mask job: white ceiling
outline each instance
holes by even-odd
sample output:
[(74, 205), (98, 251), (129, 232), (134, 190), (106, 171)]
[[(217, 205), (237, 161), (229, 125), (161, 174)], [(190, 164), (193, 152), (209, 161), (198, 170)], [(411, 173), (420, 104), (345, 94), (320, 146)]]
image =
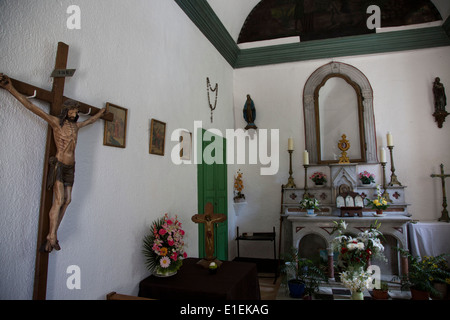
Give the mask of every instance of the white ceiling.
[[(224, 26), (228, 31), (232, 38), (237, 41), (241, 29), (247, 17), (252, 10), (261, 0), (207, 0), (207, 1), (219, 18)], [(450, 0), (431, 0), (439, 11), (444, 21), (450, 16)]]

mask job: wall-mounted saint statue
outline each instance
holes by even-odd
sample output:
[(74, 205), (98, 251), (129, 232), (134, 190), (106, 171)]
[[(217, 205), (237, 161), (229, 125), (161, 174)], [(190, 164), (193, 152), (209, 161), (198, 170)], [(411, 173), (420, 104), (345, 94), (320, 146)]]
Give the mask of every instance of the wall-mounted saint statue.
[(247, 122), (247, 126), (245, 128), (246, 130), (251, 129), (257, 129), (257, 127), (254, 122), (256, 118), (256, 111), (254, 103), (250, 96), (250, 95), (247, 94), (247, 98), (243, 111), (243, 116), (246, 122)]
[(445, 120), (446, 116), (449, 114), (445, 109), (445, 107), (447, 103), (446, 98), (445, 89), (443, 85), (440, 81), (440, 77), (436, 77), (434, 82), (433, 85), (433, 91), (434, 99), (435, 111), (432, 116), (434, 116), (439, 128), (442, 128), (442, 125)]

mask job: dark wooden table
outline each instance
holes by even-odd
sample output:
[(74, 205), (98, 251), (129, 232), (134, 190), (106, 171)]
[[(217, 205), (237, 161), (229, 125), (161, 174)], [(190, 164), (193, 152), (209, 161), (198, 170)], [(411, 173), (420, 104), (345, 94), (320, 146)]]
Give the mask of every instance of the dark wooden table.
[(260, 291), (256, 263), (229, 261), (224, 261), (215, 275), (211, 275), (208, 270), (197, 264), (200, 259), (196, 258), (188, 258), (183, 261), (183, 265), (174, 276), (164, 278), (158, 277), (152, 275), (141, 281), (139, 285), (139, 297), (143, 297), (163, 300), (167, 299), (174, 300), (260, 300)]

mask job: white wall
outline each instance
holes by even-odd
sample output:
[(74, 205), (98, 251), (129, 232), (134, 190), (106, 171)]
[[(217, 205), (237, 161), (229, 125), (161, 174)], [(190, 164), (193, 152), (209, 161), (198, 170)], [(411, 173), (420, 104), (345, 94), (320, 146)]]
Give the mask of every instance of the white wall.
[[(0, 71), (12, 77), (50, 90), (57, 42), (61, 40), (70, 46), (68, 67), (77, 69), (74, 77), (66, 80), (65, 95), (99, 107), (109, 102), (128, 108), (127, 149), (120, 149), (102, 146), (103, 121), (83, 129), (79, 135), (76, 176), (72, 202), (61, 225), (59, 238), (62, 250), (50, 254), (47, 298), (52, 299), (102, 299), (108, 291), (137, 294), (139, 281), (148, 275), (141, 252), (142, 239), (152, 221), (164, 213), (178, 214), (186, 229), (187, 252), (191, 256), (197, 256), (197, 227), (189, 218), (197, 211), (196, 172), (195, 165), (175, 166), (170, 159), (170, 152), (175, 143), (170, 142), (170, 133), (177, 128), (193, 129), (194, 120), (202, 120), (204, 128), (243, 128), (242, 110), (247, 94), (251, 94), (257, 109), (256, 123), (259, 128), (280, 129), (280, 169), (276, 175), (260, 176), (260, 165), (228, 165), (230, 259), (235, 253), (234, 237), (236, 225), (243, 231), (268, 231), (279, 225), (280, 189), (288, 177), (287, 138), (295, 137), (294, 178), (299, 187), (304, 182), (301, 153), (304, 148), (302, 93), (305, 82), (312, 72), (331, 60), (321, 60), (233, 70), (190, 21), (174, 1), (161, 0), (103, 1), (5, 0), (0, 2)], [(385, 134), (389, 129), (395, 136), (396, 172), (400, 181), (407, 186), (407, 195), (413, 219), (430, 220), (439, 217), (442, 203), (440, 180), (428, 177), (432, 173), (437, 173), (441, 162), (449, 169), (448, 122), (439, 130), (431, 115), (433, 111), (431, 84), (436, 75), (449, 88), (450, 72), (447, 65), (449, 47), (419, 51), (336, 59), (360, 69), (368, 78), (374, 90), (374, 103), (378, 142), (385, 143)], [(28, 299), (32, 298), (38, 210), (41, 187), (46, 124), (23, 107), (4, 91), (0, 91), (0, 245), (0, 299)], [(166, 156), (148, 155), (149, 124), (151, 117), (167, 123)], [(236, 207), (231, 203), (232, 177), (239, 167), (243, 173), (247, 205)], [(211, 125), (206, 93), (206, 76), (213, 84), (220, 83), (218, 105)], [(81, 30), (68, 30), (66, 9), (72, 3), (81, 7)], [(66, 268), (77, 264), (81, 269), (81, 290), (68, 290)], [(244, 252), (250, 255), (271, 257), (271, 244), (260, 243), (258, 253)], [(34, 101), (47, 111), (48, 106)]]
[[(374, 112), (378, 146), (386, 146), (386, 132), (391, 131), (395, 138), (394, 159), (397, 177), (402, 184), (407, 186), (406, 193), (406, 200), (410, 205), (409, 210), (414, 220), (436, 220), (441, 215), (442, 205), (441, 179), (431, 178), (430, 174), (439, 172), (439, 165), (443, 163), (448, 173), (450, 169), (450, 152), (449, 147), (450, 125), (447, 121), (439, 130), (432, 114), (434, 110), (434, 101), (432, 93), (432, 84), (436, 76), (440, 78), (448, 93), (450, 86), (450, 70), (448, 66), (450, 47), (386, 54), (339, 58), (334, 60), (352, 65), (365, 74), (372, 86), (374, 94)], [(255, 103), (257, 111), (256, 124), (260, 129), (280, 129), (280, 170), (276, 176), (261, 176), (257, 167), (249, 165), (240, 167), (243, 173), (247, 206), (240, 208), (235, 222), (243, 232), (250, 231), (270, 231), (273, 226), (279, 226), (281, 184), (286, 184), (288, 179), (289, 161), (287, 150), (287, 141), (290, 136), (294, 137), (295, 149), (293, 156), (293, 176), (298, 187), (304, 187), (304, 169), (302, 165), (302, 153), (305, 147), (303, 104), (302, 95), (304, 86), (309, 76), (318, 68), (325, 64), (330, 63), (330, 59), (239, 69), (234, 71), (234, 98), (236, 126), (242, 128), (246, 126), (242, 114), (246, 93), (251, 95)], [(248, 250), (243, 252), (251, 256), (259, 256), (261, 252), (255, 253), (254, 247), (248, 246)], [(267, 244), (264, 248), (266, 258), (271, 256), (271, 247)], [(379, 168), (374, 167), (377, 179), (381, 179)], [(387, 179), (390, 175), (390, 165), (388, 156)], [(308, 176), (313, 173), (313, 168), (309, 168)]]
[[(76, 174), (72, 203), (69, 207), (59, 230), (59, 239), (62, 251), (50, 253), (49, 261), (47, 299), (102, 299), (110, 291), (137, 295), (139, 281), (148, 276), (142, 253), (142, 240), (152, 222), (166, 212), (178, 215), (186, 231), (187, 252), (189, 256), (198, 256), (197, 226), (189, 220), (197, 211), (197, 170), (195, 165), (175, 166), (170, 156), (175, 143), (170, 141), (172, 130), (179, 128), (194, 129), (194, 120), (202, 121), (205, 128), (211, 127), (206, 91), (206, 77), (210, 78), (212, 85), (220, 83), (218, 105), (214, 115), (214, 127), (222, 130), (233, 126), (232, 103), (232, 69), (198, 30), (174, 1), (161, 0), (103, 1), (8, 0), (0, 2), (0, 71), (12, 77), (49, 90), (58, 40), (70, 45), (68, 67), (78, 69), (73, 77), (66, 80), (65, 95), (98, 107), (110, 102), (128, 109), (127, 148), (122, 149), (103, 146), (103, 120), (80, 130), (76, 159)], [(0, 211), (0, 299), (32, 299), (35, 252), (46, 130), (45, 122), (26, 110), (5, 91), (0, 89)], [(151, 117), (167, 123), (166, 154), (162, 157), (148, 154), (149, 128)], [(81, 30), (66, 29), (67, 7), (73, 3), (81, 7)], [(66, 288), (67, 268), (77, 264), (81, 270), (81, 290), (70, 290)], [(49, 106), (34, 101), (47, 111)]]

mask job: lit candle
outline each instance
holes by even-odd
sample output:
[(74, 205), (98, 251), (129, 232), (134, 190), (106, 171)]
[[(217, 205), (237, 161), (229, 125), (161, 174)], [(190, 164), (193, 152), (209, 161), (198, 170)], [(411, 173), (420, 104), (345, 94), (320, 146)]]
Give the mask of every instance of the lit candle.
[(294, 149), (294, 145), (293, 138), (290, 137), (288, 140), (288, 149), (289, 151), (293, 151)]
[(380, 162), (381, 162), (385, 163), (386, 161), (386, 152), (385, 148), (381, 148)]
[(387, 134), (387, 146), (391, 146), (395, 145), (393, 143), (393, 137), (391, 133), (389, 131)]
[(309, 155), (306, 149), (303, 154), (303, 161), (304, 165), (309, 165)]

